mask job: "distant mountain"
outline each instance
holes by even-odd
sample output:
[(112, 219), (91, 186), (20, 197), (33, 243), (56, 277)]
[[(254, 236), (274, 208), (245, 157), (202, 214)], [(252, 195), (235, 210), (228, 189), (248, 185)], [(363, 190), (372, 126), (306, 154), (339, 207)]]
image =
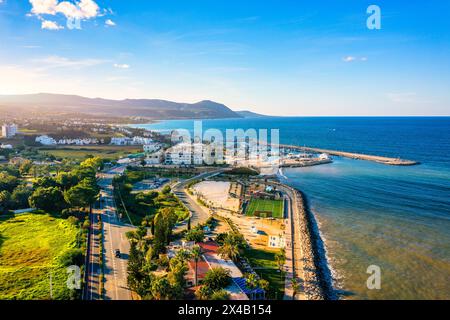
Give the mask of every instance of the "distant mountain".
[(242, 118), (242, 116), (222, 104), (207, 100), (191, 104), (189, 103), (179, 103), (170, 101), (151, 99), (138, 99), (112, 100), (97, 98), (93, 99), (74, 95), (66, 95), (42, 93), (38, 94), (0, 96), (0, 110), (4, 110), (18, 112), (40, 112), (63, 113), (73, 113), (103, 115), (112, 116), (143, 117), (159, 120), (166, 119), (198, 119), (231, 118)]
[(259, 114), (254, 112), (248, 111), (236, 111), (237, 114), (244, 118), (261, 118), (268, 117), (270, 116)]

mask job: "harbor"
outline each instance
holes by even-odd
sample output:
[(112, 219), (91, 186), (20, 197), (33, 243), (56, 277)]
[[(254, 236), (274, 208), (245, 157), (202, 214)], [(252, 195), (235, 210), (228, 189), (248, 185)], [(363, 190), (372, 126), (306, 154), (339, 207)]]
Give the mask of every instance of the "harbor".
[(347, 152), (315, 148), (307, 147), (303, 147), (292, 145), (280, 145), (280, 149), (281, 148), (300, 151), (305, 152), (310, 152), (320, 154), (325, 154), (353, 159), (369, 161), (375, 162), (387, 165), (396, 166), (410, 166), (419, 165), (420, 162), (398, 158), (393, 158), (378, 156), (363, 154)]

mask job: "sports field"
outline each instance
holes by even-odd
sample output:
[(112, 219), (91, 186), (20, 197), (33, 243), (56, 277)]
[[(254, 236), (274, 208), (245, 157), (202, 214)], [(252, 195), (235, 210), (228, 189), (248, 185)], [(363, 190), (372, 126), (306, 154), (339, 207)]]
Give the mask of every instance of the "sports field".
[(284, 200), (272, 200), (256, 199), (252, 199), (249, 204), (246, 211), (246, 216), (253, 216), (271, 218), (269, 217), (278, 218), (283, 218), (284, 206)]

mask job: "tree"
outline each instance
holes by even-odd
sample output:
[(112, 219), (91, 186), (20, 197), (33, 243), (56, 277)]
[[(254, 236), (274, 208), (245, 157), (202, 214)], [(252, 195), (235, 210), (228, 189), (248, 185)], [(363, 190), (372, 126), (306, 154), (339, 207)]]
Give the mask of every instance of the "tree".
[(57, 184), (65, 191), (66, 191), (74, 186), (79, 183), (78, 177), (73, 174), (70, 172), (60, 172), (56, 178), (56, 180)]
[(66, 267), (74, 265), (78, 266), (82, 266), (84, 262), (84, 255), (82, 250), (81, 249), (77, 249), (73, 248), (75, 249), (71, 249), (66, 252), (60, 257), (60, 261), (62, 265), (66, 266)]
[(0, 191), (5, 191), (5, 190), (11, 193), (19, 184), (19, 181), (16, 176), (14, 176), (6, 172), (0, 172)]
[(24, 176), (28, 174), (32, 168), (33, 166), (32, 161), (28, 160), (26, 160), (20, 164), (19, 171), (22, 176)]
[(198, 284), (198, 263), (202, 256), (202, 250), (200, 246), (194, 246), (191, 252), (191, 254), (195, 264), (194, 277), (194, 283), (196, 287)]
[(197, 299), (200, 300), (210, 300), (211, 297), (213, 293), (213, 290), (209, 287), (204, 285), (197, 289), (195, 293)]
[(300, 290), (300, 284), (298, 280), (294, 278), (292, 279), (291, 280), (291, 284), (293, 292), (293, 299), (294, 301), (296, 296)]
[(163, 208), (154, 218), (155, 223), (154, 242), (153, 240), (154, 247), (156, 254), (158, 254), (164, 251), (166, 245), (170, 242), (170, 238), (172, 234), (172, 230), (178, 218), (173, 208)]
[(204, 278), (203, 283), (214, 291), (217, 290), (222, 289), (228, 286), (231, 280), (230, 271), (220, 267), (216, 267), (211, 269), (206, 273)]
[(127, 282), (130, 289), (140, 294), (142, 294), (141, 288), (141, 284), (144, 277), (142, 271), (142, 259), (141, 255), (136, 246), (136, 242), (130, 242), (130, 247), (128, 263), (127, 271), (128, 273)]
[(151, 285), (151, 293), (152, 295), (155, 300), (170, 300), (172, 288), (167, 278), (165, 277), (156, 277), (152, 280)]
[(68, 204), (73, 208), (78, 208), (91, 206), (96, 200), (98, 195), (99, 189), (95, 181), (91, 180), (92, 179), (84, 178), (80, 183), (75, 186), (64, 192), (64, 197)]
[(204, 241), (205, 235), (204, 231), (200, 229), (193, 229), (195, 230), (190, 230), (186, 235), (186, 237), (185, 237), (187, 241), (194, 241), (195, 243), (199, 243)]
[(257, 288), (258, 288), (258, 278), (254, 273), (250, 273), (245, 276), (246, 284), (246, 285), (249, 289), (253, 290)]
[(167, 195), (171, 193), (171, 188), (170, 186), (166, 186), (161, 190), (163, 191), (161, 191), (163, 195)]
[(14, 190), (12, 194), (11, 195), (11, 200), (15, 209), (23, 209), (28, 207), (28, 200), (32, 193), (32, 191), (27, 187), (23, 185), (21, 185), (14, 189)]
[(280, 278), (282, 278), (282, 273), (286, 260), (286, 253), (285, 249), (281, 249), (280, 252), (276, 253), (275, 258), (276, 263), (279, 271), (280, 271)]
[(221, 246), (218, 251), (218, 252), (221, 257), (235, 261), (237, 260), (240, 254), (240, 250), (243, 246), (243, 241), (244, 241), (241, 235), (236, 233), (229, 233), (223, 240), (223, 242)]
[(46, 176), (45, 177), (41, 177), (34, 180), (33, 185), (33, 186), (35, 189), (40, 188), (46, 188), (57, 187), (57, 183), (56, 182), (53, 178)]
[(62, 191), (55, 187), (48, 188), (37, 188), (29, 198), (29, 203), (31, 207), (53, 213), (57, 213), (63, 210), (67, 205), (64, 198)]
[(94, 171), (101, 170), (103, 166), (103, 161), (101, 158), (97, 157), (90, 157), (81, 163), (80, 166), (82, 168), (90, 168), (96, 170)]
[(0, 191), (0, 213), (1, 211), (5, 211), (10, 207), (10, 203), (11, 195), (9, 191), (3, 190), (4, 191)]

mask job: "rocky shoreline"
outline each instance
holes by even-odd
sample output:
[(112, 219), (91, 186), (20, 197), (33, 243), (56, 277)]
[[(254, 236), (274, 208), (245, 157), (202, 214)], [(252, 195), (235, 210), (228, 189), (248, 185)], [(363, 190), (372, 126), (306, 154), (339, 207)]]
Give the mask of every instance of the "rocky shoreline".
[(332, 278), (327, 261), (324, 247), (317, 224), (316, 220), (308, 205), (305, 195), (301, 192), (289, 186), (283, 184), (283, 186), (291, 191), (294, 195), (294, 201), (293, 205), (297, 206), (299, 214), (296, 233), (300, 242), (300, 246), (302, 251), (303, 275), (303, 287), (306, 295), (309, 300), (333, 300), (337, 299), (332, 283)]

